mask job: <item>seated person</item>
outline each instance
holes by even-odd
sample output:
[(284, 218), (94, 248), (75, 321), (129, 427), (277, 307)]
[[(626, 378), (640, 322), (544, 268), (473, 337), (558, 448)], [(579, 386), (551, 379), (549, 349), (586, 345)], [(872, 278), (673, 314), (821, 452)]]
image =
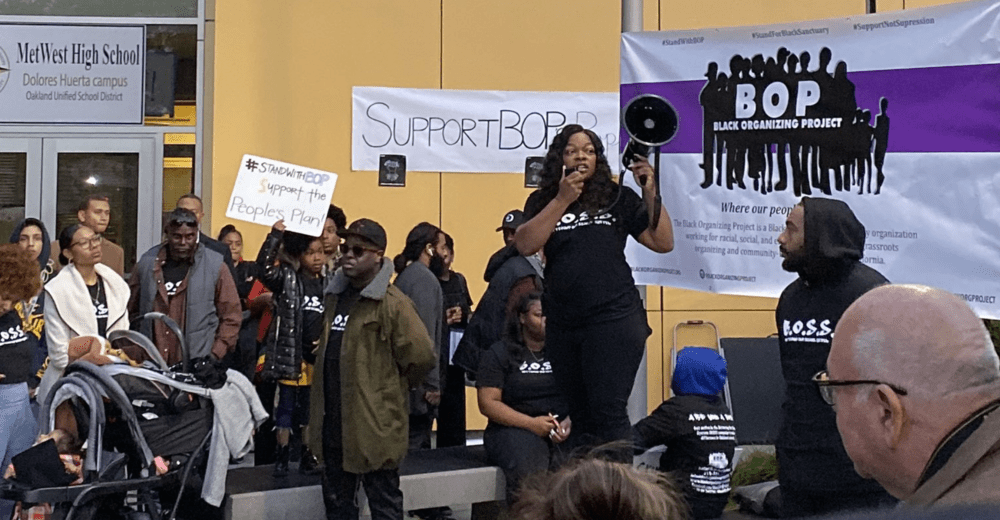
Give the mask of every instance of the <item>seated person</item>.
[(731, 414), (720, 394), (725, 384), (727, 375), (726, 362), (713, 348), (686, 347), (678, 352), (671, 387), (675, 396), (665, 401), (649, 416), (633, 426), (635, 448), (637, 455), (657, 445), (666, 445), (667, 449), (660, 459), (660, 470), (674, 475), (690, 507), (694, 519), (719, 518), (727, 503), (730, 490), (731, 462), (736, 447), (735, 430)]
[(489, 462), (502, 468), (506, 478), (507, 501), (510, 503), (522, 479), (533, 472), (546, 470), (553, 465), (556, 445), (566, 440), (570, 433), (571, 421), (565, 415), (567, 407), (557, 386), (544, 350), (545, 324), (539, 292), (534, 292), (523, 296), (514, 311), (509, 314), (505, 340), (496, 343), (482, 356), (477, 381), (478, 402), (480, 410), (489, 420), (484, 436), (484, 443)]

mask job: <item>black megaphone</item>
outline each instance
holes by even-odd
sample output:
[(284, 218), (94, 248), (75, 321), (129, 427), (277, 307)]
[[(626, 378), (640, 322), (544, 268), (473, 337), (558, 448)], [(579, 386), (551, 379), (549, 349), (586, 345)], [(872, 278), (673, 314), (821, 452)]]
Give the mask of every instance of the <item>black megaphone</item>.
[[(658, 216), (661, 205), (659, 170), (660, 148), (676, 136), (679, 126), (679, 117), (673, 106), (663, 97), (653, 94), (642, 94), (631, 99), (622, 111), (622, 124), (630, 138), (621, 156), (621, 163), (623, 170), (631, 165), (635, 156), (648, 157), (652, 151), (654, 158), (652, 163), (655, 185), (655, 196), (650, 214), (650, 228), (655, 229), (659, 221)], [(639, 181), (645, 184), (645, 178)]]

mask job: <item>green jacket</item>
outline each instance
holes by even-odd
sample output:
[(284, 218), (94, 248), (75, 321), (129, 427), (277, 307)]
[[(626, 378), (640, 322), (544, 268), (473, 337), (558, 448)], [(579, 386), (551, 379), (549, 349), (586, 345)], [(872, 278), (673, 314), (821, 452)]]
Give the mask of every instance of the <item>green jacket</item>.
[[(437, 362), (429, 335), (412, 302), (401, 292), (389, 283), (393, 272), (392, 262), (384, 258), (381, 271), (361, 292), (361, 297), (351, 310), (342, 342), (340, 355), (343, 464), (344, 471), (358, 474), (398, 467), (408, 448), (408, 390), (418, 385)], [(308, 444), (314, 455), (323, 456), (323, 424), (326, 407), (324, 392), (324, 370), (328, 335), (339, 296), (348, 287), (349, 279), (339, 269), (326, 289), (324, 321), (311, 389), (310, 426), (308, 430)]]

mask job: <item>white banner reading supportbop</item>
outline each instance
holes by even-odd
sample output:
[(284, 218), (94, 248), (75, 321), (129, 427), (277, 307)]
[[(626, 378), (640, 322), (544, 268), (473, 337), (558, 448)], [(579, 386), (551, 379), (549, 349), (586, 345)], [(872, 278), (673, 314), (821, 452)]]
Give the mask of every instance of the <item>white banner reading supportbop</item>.
[(410, 171), (453, 172), (523, 172), (526, 156), (544, 156), (553, 136), (566, 124), (579, 124), (600, 136), (609, 154), (608, 159), (613, 172), (618, 172), (618, 93), (489, 91), (380, 88), (375, 87), (353, 87), (352, 170), (378, 170), (379, 154), (401, 154), (407, 156), (407, 166)]
[(283, 220), (287, 230), (317, 237), (321, 235), (337, 179), (337, 174), (247, 154), (243, 156), (241, 164), (226, 211), (227, 217), (263, 225), (271, 226), (279, 220)]
[(637, 282), (724, 293), (776, 297), (797, 275), (782, 270), (777, 241), (789, 211), (804, 195), (834, 198), (846, 202), (866, 227), (865, 262), (895, 283), (922, 283), (960, 294), (982, 317), (1000, 318), (1000, 126), (996, 86), (1000, 81), (1000, 2), (993, 0), (840, 19), (758, 27), (624, 34), (621, 46), (621, 105), (642, 94), (660, 95), (675, 107), (681, 120), (678, 135), (662, 149), (662, 199), (674, 222), (675, 251), (659, 256), (630, 241), (627, 252)]
[(0, 24), (0, 123), (85, 124), (143, 124), (145, 58), (145, 28), (141, 26), (100, 26)]

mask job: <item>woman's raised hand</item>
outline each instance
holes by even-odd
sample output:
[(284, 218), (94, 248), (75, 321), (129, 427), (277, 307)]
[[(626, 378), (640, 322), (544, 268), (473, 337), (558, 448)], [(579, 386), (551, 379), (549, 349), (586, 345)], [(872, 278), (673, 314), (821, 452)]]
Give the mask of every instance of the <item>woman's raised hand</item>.
[(652, 167), (646, 157), (635, 155), (632, 163), (629, 168), (633, 173), (636, 184), (640, 186), (645, 191), (650, 191), (655, 189), (655, 180)]

